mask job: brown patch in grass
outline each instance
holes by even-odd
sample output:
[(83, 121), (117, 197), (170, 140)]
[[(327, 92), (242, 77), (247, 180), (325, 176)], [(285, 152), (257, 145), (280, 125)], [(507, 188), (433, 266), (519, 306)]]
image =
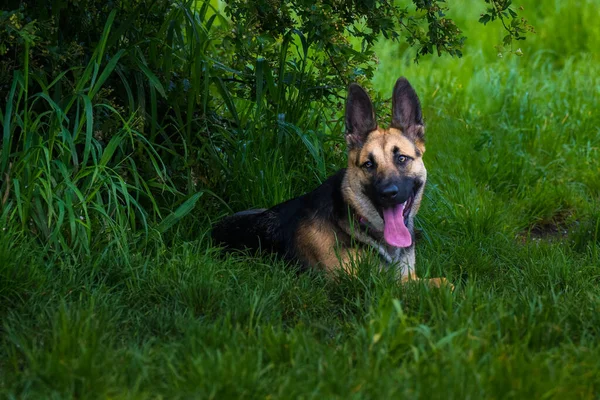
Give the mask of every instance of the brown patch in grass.
[(563, 220), (561, 221), (544, 221), (534, 224), (528, 229), (523, 231), (516, 236), (524, 245), (528, 241), (541, 241), (556, 242), (566, 240), (572, 227)]

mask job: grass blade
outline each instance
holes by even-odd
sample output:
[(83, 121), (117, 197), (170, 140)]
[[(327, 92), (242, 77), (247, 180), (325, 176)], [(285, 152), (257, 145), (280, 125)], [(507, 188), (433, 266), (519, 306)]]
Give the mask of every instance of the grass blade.
[(165, 232), (187, 215), (193, 210), (196, 203), (199, 199), (203, 196), (204, 192), (200, 191), (191, 196), (172, 213), (165, 217), (161, 222), (156, 228), (158, 232), (163, 233)]

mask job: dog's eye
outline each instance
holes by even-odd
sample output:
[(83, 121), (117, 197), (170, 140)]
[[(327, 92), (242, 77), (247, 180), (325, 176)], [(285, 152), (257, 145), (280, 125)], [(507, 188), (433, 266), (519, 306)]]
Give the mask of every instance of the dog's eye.
[(365, 161), (367, 162), (363, 163), (362, 167), (368, 170), (372, 169), (374, 166), (373, 162), (369, 161)]
[(408, 157), (407, 157), (403, 155), (399, 155), (398, 157), (397, 155), (397, 159), (398, 163), (403, 164), (408, 160)]

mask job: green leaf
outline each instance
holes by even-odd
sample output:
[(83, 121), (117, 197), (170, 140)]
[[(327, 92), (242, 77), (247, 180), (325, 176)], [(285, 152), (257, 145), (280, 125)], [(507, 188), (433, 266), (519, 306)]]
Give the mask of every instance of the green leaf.
[(192, 211), (196, 203), (205, 192), (201, 191), (193, 195), (189, 198), (182, 204), (172, 213), (163, 219), (156, 229), (161, 233), (164, 233)]
[(221, 78), (215, 77), (214, 80), (221, 95), (235, 122), (238, 127), (240, 127), (240, 119), (236, 108), (232, 98), (227, 88)]
[(86, 165), (88, 160), (91, 147), (92, 138), (93, 132), (93, 108), (90, 97), (86, 95), (81, 95), (84, 102), (86, 123), (86, 136), (84, 149), (83, 160), (83, 165)]
[(105, 148), (100, 161), (99, 166), (106, 166), (116, 150), (118, 148), (124, 137), (123, 135), (115, 135), (108, 144)]
[(114, 69), (122, 55), (125, 54), (125, 50), (121, 49), (113, 56), (92, 88), (89, 93), (89, 97), (93, 99), (102, 86)]
[(260, 118), (263, 101), (264, 77), (264, 66), (266, 63), (264, 58), (260, 57), (256, 61), (256, 69), (255, 73), (256, 85), (256, 117)]
[(485, 25), (489, 22), (491, 18), (490, 15), (486, 14), (479, 19), (479, 22), (484, 24)]
[(151, 85), (152, 86), (160, 93), (163, 98), (167, 97), (164, 89), (158, 78), (156, 76), (142, 61), (138, 59), (137, 63), (139, 67), (146, 76), (148, 79)]
[(4, 115), (3, 132), (3, 136), (2, 157), (0, 167), (0, 173), (4, 174), (8, 164), (10, 149), (12, 141), (11, 132), (11, 128), (12, 114), (16, 89), (18, 84), (22, 82), (22, 76), (20, 71), (15, 71), (13, 81), (6, 105), (6, 110)]

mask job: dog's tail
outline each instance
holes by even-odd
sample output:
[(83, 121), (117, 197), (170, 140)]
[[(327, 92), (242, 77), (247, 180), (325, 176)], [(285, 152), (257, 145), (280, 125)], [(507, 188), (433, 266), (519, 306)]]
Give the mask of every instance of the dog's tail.
[(214, 227), (211, 234), (214, 243), (223, 246), (228, 249), (252, 249), (257, 250), (261, 248), (261, 243), (265, 238), (264, 220), (267, 209), (249, 209), (232, 215), (225, 218)]

